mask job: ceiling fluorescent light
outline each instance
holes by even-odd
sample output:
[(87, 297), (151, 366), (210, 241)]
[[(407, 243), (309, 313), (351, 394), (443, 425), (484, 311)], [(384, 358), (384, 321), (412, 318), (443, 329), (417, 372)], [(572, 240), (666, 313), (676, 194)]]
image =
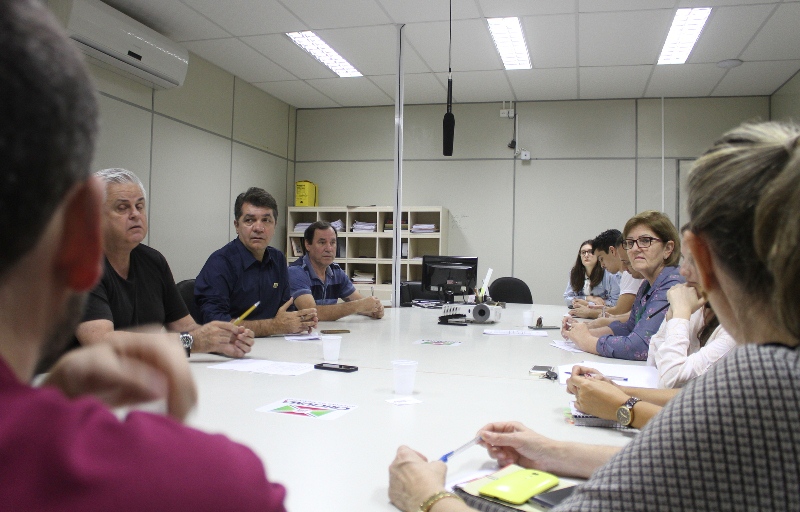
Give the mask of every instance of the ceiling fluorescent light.
[(669, 64), (684, 64), (697, 41), (711, 11), (711, 8), (685, 8), (677, 10), (658, 61), (658, 65)]
[(291, 40), (301, 48), (310, 54), (320, 62), (329, 68), (340, 77), (358, 77), (363, 75), (321, 39), (311, 31), (298, 32), (285, 33)]
[(503, 62), (505, 69), (509, 70), (516, 69), (531, 69), (531, 64), (525, 40), (518, 17), (509, 17), (507, 18), (487, 18), (489, 28), (498, 52)]

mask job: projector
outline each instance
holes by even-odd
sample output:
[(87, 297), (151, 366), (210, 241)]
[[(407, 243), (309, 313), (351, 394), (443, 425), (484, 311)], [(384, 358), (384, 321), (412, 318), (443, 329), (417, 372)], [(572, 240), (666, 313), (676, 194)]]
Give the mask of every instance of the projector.
[(466, 316), (466, 320), (476, 323), (494, 323), (500, 320), (502, 307), (498, 306), (492, 306), (484, 304), (445, 304), (442, 311), (443, 315), (462, 314)]

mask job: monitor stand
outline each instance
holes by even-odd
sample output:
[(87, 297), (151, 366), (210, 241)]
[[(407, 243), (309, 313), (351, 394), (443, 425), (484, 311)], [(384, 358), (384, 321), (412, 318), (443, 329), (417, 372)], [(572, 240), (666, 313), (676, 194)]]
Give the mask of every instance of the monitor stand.
[(451, 290), (446, 290), (444, 293), (444, 298), (443, 302), (446, 304), (453, 304), (455, 295), (453, 291)]

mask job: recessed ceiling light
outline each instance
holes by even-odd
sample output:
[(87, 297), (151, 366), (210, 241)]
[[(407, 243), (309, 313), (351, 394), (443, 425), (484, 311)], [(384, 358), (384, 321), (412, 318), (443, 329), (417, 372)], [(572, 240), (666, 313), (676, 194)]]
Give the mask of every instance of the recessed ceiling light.
[(506, 18), (487, 18), (489, 28), (498, 52), (503, 62), (505, 69), (509, 70), (516, 69), (530, 69), (532, 68), (526, 43), (518, 17), (510, 17)]
[(681, 64), (685, 63), (699, 37), (708, 17), (711, 12), (711, 8), (686, 8), (677, 10), (658, 61), (658, 65), (667, 64)]
[(321, 39), (312, 31), (286, 33), (287, 36), (296, 44), (334, 72), (340, 77), (356, 77), (364, 76)]
[(729, 69), (737, 67), (742, 65), (743, 61), (739, 59), (728, 59), (717, 62), (717, 67), (725, 69)]

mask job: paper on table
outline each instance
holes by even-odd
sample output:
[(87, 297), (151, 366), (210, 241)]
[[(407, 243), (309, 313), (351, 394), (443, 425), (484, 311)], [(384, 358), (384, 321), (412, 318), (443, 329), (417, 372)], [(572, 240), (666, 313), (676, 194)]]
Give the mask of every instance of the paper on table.
[(421, 339), (414, 342), (414, 344), (430, 345), (443, 346), (457, 346), (463, 344), (459, 341), (447, 340), (439, 340)]
[(209, 368), (216, 369), (240, 371), (276, 375), (285, 375), (294, 376), (303, 374), (313, 370), (313, 365), (309, 363), (299, 363), (283, 362), (255, 359), (239, 359), (214, 365), (210, 365)]
[[(616, 381), (621, 385), (654, 389), (658, 387), (658, 371), (655, 366), (633, 365), (613, 364), (590, 361), (584, 361), (576, 364), (587, 367), (594, 368), (604, 375), (624, 377), (628, 379), (627, 381)], [(571, 376), (565, 372), (571, 372), (574, 364), (567, 364), (558, 367), (559, 375), (559, 382), (566, 385), (566, 380)]]
[(547, 331), (522, 330), (510, 330), (488, 329), (484, 329), (483, 334), (488, 335), (522, 336), (547, 337)]
[(285, 340), (290, 341), (312, 341), (321, 340), (321, 335), (317, 332), (313, 332), (309, 334), (300, 334), (286, 335), (284, 336)]
[(398, 398), (387, 399), (386, 402), (388, 402), (398, 406), (403, 405), (410, 405), (420, 403), (423, 401), (410, 397), (400, 397)]
[(577, 347), (574, 342), (570, 341), (560, 340), (552, 340), (550, 345), (557, 348), (570, 352), (579, 353), (586, 353)]

